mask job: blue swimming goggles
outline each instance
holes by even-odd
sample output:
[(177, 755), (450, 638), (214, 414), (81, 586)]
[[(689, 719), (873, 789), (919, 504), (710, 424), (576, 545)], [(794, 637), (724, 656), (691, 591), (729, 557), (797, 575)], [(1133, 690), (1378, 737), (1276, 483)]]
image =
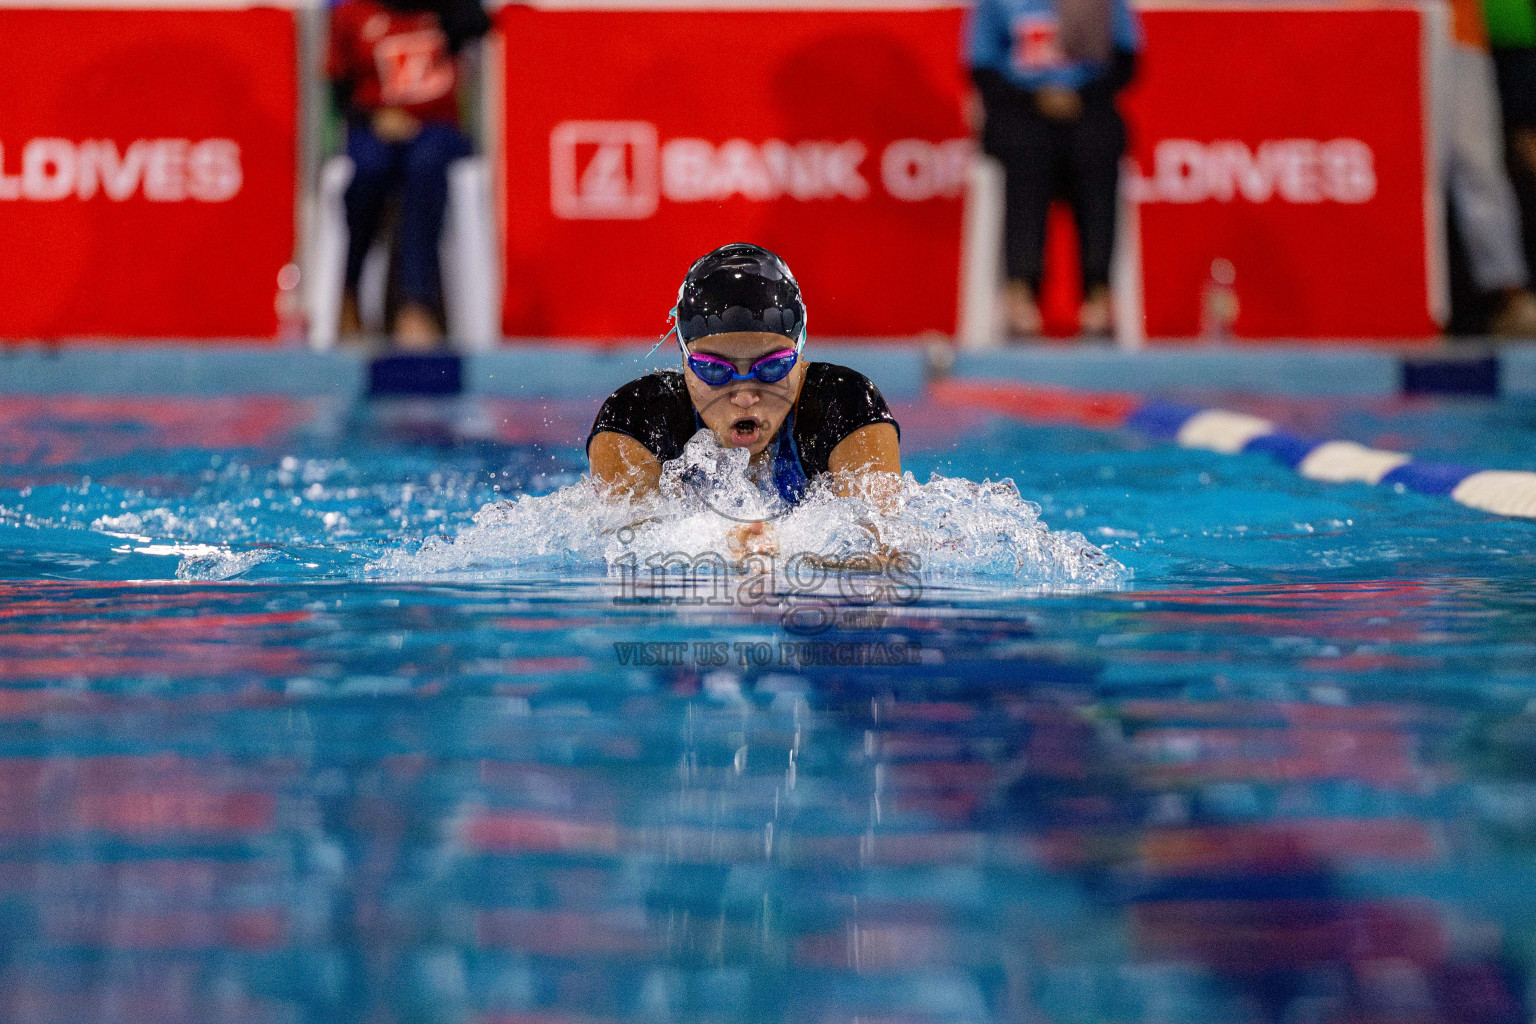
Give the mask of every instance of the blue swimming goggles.
[(673, 325), (668, 334), (676, 332), (680, 347), (691, 370), (710, 387), (720, 387), (736, 381), (755, 380), (767, 384), (776, 383), (786, 378), (796, 364), (806, 339), (805, 323), (803, 316), (795, 346), (770, 353), (754, 362), (746, 374), (737, 373), (734, 363), (721, 357), (690, 352), (676, 321), (676, 309), (672, 313)]

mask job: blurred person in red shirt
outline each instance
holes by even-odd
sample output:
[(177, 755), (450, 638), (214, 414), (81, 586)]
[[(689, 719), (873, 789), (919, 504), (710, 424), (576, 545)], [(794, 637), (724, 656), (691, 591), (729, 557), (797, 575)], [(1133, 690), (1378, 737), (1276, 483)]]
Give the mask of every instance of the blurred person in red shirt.
[(472, 153), (473, 145), (460, 127), (457, 92), (460, 79), (459, 53), (466, 43), (483, 35), (491, 25), (478, 0), (343, 0), (332, 10), (327, 71), (337, 109), (346, 121), (346, 151), (355, 168), (345, 199), (349, 236), (342, 332), (355, 333), (359, 328), (356, 292), (365, 256), (378, 230), (386, 201), (397, 190), (401, 193), (396, 255), (401, 302), (391, 331), (401, 348), (433, 348), (441, 341), (438, 243), (447, 202), (447, 166)]

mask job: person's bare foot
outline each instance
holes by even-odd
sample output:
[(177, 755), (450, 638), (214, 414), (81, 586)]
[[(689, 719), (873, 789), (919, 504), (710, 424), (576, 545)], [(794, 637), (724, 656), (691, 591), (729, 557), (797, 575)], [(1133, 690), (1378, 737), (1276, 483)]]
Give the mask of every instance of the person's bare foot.
[(402, 305), (395, 318), (393, 337), (396, 347), (402, 350), (420, 352), (436, 350), (442, 339), (442, 333), (433, 314), (422, 305), (413, 302)]
[(1524, 288), (1512, 288), (1505, 292), (1499, 309), (1490, 323), (1489, 334), (1502, 337), (1536, 337), (1536, 296)]
[(1520, 128), (1515, 131), (1511, 140), (1511, 148), (1519, 161), (1524, 167), (1528, 174), (1536, 176), (1536, 128)]
[(1038, 337), (1043, 327), (1043, 321), (1032, 290), (1028, 284), (1022, 281), (1009, 281), (1006, 293), (1006, 309), (1009, 334), (1015, 338), (1032, 339)]
[(349, 292), (344, 295), (339, 315), (338, 326), (338, 336), (345, 341), (354, 341), (361, 337), (363, 330), (357, 300), (355, 294)]
[(1101, 285), (1091, 288), (1080, 309), (1080, 331), (1083, 336), (1093, 338), (1104, 338), (1111, 335), (1113, 327), (1113, 314), (1110, 290), (1106, 287)]

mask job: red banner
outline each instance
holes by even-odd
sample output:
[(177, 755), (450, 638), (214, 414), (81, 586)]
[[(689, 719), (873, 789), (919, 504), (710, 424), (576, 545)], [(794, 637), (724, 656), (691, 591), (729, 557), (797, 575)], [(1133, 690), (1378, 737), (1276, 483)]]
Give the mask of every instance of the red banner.
[(293, 254), (296, 163), (296, 49), (292, 13), (278, 10), (122, 10), (0, 9), (0, 37), (6, 44), (0, 79), (6, 114), (0, 122), (0, 249), (8, 255), (0, 279), (0, 339), (126, 338), (272, 338), (276, 330), (276, 275)]
[(1251, 338), (1410, 338), (1434, 335), (1428, 270), (1427, 179), (1421, 13), (1411, 8), (1221, 8), (1145, 9), (1147, 47), (1138, 82), (1125, 98), (1137, 174), (1131, 184), (1138, 200), (1147, 335), (1186, 338), (1201, 333), (1202, 308), (1230, 270), (1238, 305), (1233, 334)]
[(783, 255), (806, 294), (810, 330), (827, 336), (908, 336), (956, 327), (962, 195), (971, 148), (961, 114), (967, 83), (959, 52), (961, 9), (741, 11), (707, 10), (579, 11), (514, 6), (498, 13), (505, 47), (503, 172), (506, 271), (504, 329), (511, 336), (628, 338), (661, 334), (685, 269), (694, 258), (727, 241), (755, 241)]

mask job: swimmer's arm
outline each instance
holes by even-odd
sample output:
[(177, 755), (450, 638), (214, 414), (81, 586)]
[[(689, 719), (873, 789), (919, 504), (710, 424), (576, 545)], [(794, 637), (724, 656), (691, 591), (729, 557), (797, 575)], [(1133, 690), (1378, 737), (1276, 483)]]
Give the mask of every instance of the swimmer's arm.
[(884, 508), (899, 489), (901, 470), (898, 434), (892, 423), (867, 424), (853, 431), (834, 447), (828, 459), (828, 470), (834, 477), (836, 493), (842, 497), (859, 496), (868, 498)]
[[(890, 423), (876, 423), (861, 427), (848, 435), (833, 449), (828, 460), (828, 468), (833, 477), (835, 492), (842, 497), (858, 496), (867, 499), (888, 514), (895, 514), (896, 498), (900, 491), (901, 469), (898, 433)], [(905, 556), (882, 541), (874, 524), (865, 526), (871, 532), (876, 546), (874, 557), (877, 565)], [(823, 565), (830, 568), (868, 568), (867, 558), (856, 558), (848, 561), (822, 560)]]
[(604, 430), (593, 437), (588, 448), (591, 477), (601, 492), (610, 497), (620, 497), (634, 500), (657, 491), (661, 475), (661, 463), (643, 444), (628, 435)]

